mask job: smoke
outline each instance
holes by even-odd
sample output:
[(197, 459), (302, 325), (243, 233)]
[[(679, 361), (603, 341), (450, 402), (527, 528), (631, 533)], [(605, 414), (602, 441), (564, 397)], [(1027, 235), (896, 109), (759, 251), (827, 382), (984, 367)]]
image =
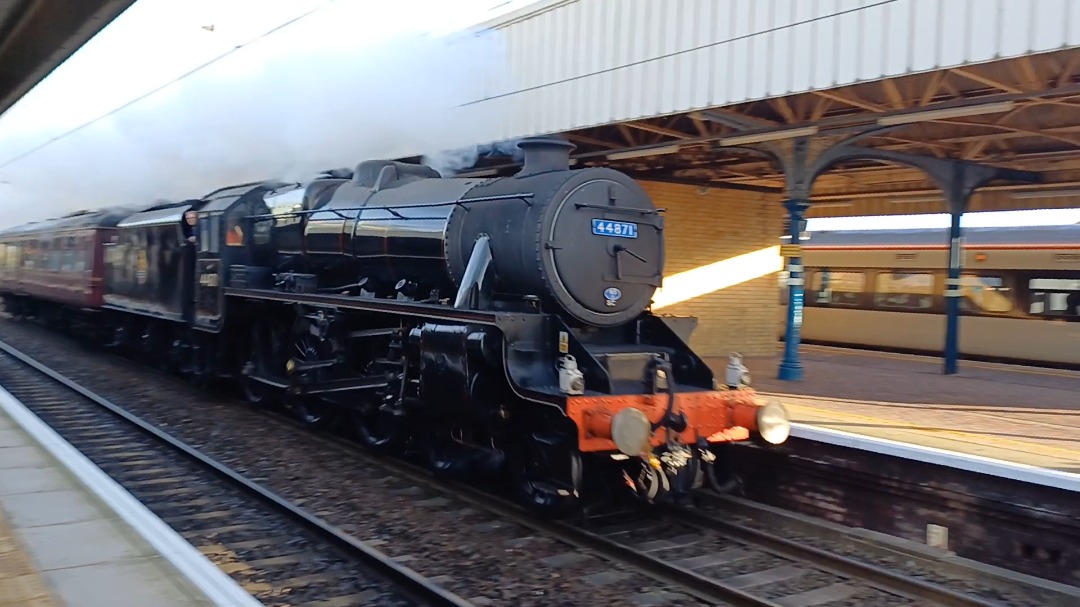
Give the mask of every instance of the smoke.
[[(147, 206), (160, 199), (195, 197), (229, 184), (270, 179), (299, 180), (330, 168), (351, 167), (365, 159), (425, 155), (449, 173), (472, 165), (481, 154), (518, 153), (513, 143), (476, 146), (502, 117), (494, 110), (465, 104), (502, 89), (505, 52), (498, 31), (437, 35), (417, 31), (369, 40), (383, 18), (371, 14), (373, 2), (338, 2), (305, 20), (299, 21), (138, 103), (0, 169), (1, 226), (50, 217), (80, 209), (120, 205)], [(37, 145), (45, 138), (41, 132), (17, 132), (0, 140), (0, 164)], [(416, 21), (422, 13), (418, 2), (396, 0), (392, 13)], [(77, 93), (67, 102), (78, 107)]]
[(443, 150), (423, 157), (424, 163), (439, 171), (442, 176), (446, 177), (451, 176), (461, 171), (475, 166), (481, 156), (490, 157), (502, 156), (509, 160), (519, 162), (523, 160), (523, 151), (516, 146), (521, 139), (515, 139), (488, 144), (467, 146), (451, 150)]

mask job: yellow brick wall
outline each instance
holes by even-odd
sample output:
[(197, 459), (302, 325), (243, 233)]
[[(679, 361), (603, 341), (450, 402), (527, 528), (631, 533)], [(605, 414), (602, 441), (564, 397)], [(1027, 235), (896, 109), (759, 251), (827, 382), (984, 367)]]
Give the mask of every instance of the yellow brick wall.
[[(641, 182), (658, 207), (665, 208), (666, 250), (665, 277), (730, 258), (779, 245), (783, 207), (775, 196), (750, 192), (653, 182)], [(698, 317), (697, 327), (691, 337), (691, 347), (702, 357), (724, 356), (736, 351), (746, 356), (768, 355), (776, 352), (778, 319), (780, 311), (777, 272), (765, 275), (656, 310), (656, 314)]]

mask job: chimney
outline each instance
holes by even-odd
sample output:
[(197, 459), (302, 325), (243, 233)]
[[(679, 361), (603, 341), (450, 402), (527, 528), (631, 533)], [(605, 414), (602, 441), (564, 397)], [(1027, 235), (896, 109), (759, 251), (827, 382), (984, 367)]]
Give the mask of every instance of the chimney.
[(523, 177), (547, 172), (569, 170), (570, 166), (570, 152), (577, 147), (561, 137), (549, 136), (547, 137), (532, 137), (524, 139), (518, 143), (518, 147), (524, 151), (524, 162), (521, 170), (514, 177)]

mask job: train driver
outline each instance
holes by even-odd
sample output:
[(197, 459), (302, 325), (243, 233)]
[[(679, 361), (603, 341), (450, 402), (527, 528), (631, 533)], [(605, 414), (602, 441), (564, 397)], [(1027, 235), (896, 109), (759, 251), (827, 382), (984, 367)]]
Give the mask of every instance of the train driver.
[(193, 244), (196, 244), (198, 240), (197, 212), (190, 210), (184, 214), (185, 223), (183, 228), (187, 241)]

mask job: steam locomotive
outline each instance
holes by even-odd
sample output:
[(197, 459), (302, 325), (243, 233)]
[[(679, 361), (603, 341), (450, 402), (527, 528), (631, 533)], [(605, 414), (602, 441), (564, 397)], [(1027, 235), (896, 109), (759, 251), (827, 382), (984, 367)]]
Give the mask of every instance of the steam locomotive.
[(753, 440), (775, 445), (786, 441), (790, 422), (779, 402), (761, 403), (740, 377), (722, 382), (650, 306), (664, 269), (663, 214), (634, 180), (608, 168), (569, 169), (572, 144), (554, 137), (521, 141), (523, 168), (511, 178), (445, 178), (425, 165), (379, 160), (364, 161), (353, 170), (332, 170), (307, 183), (261, 182), (228, 187), (199, 198), (137, 210), (106, 208), (0, 232), (0, 290), (8, 313), (65, 325), (158, 366), (183, 372), (200, 384), (219, 377), (233, 381), (253, 404), (281, 406), (309, 425), (347, 426), (362, 443), (379, 452), (410, 453), (440, 473), (508, 475), (528, 505), (547, 512), (576, 510), (599, 488), (627, 490), (649, 502), (672, 500), (704, 486), (724, 487), (723, 446)]

